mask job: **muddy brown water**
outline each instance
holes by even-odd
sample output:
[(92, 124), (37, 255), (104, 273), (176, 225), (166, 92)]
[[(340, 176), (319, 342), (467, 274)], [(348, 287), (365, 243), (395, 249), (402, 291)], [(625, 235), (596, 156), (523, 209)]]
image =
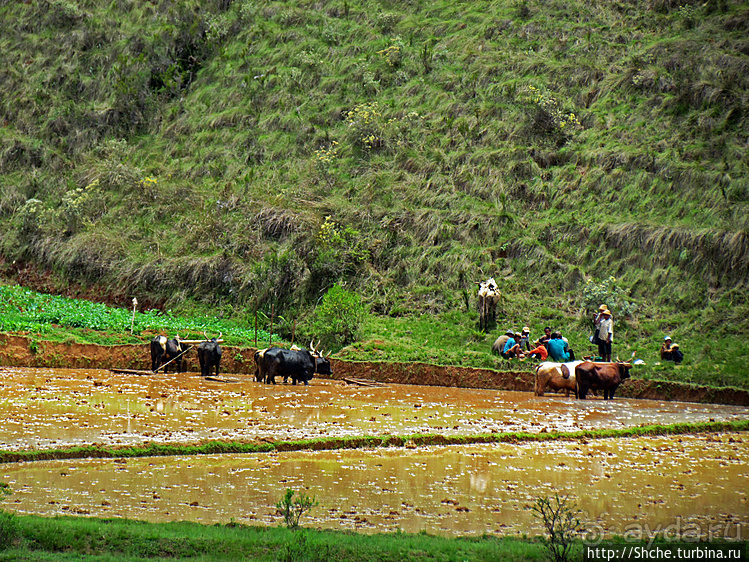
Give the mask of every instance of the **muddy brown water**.
[[(527, 508), (537, 497), (568, 493), (583, 512), (589, 534), (616, 533), (647, 538), (658, 530), (682, 537), (749, 538), (749, 433), (720, 435), (611, 439), (585, 441), (231, 455), (50, 461), (0, 465), (1, 478), (15, 491), (4, 505), (17, 512), (46, 515), (71, 514), (163, 521), (188, 520), (209, 523), (240, 522), (268, 526), (282, 523), (274, 507), (287, 487), (314, 495), (321, 504), (302, 522), (305, 526), (373, 532), (397, 530), (457, 535), (487, 532), (508, 535), (543, 532)], [(0, 413), (5, 421), (0, 431), (0, 448), (7, 450), (50, 448), (93, 443), (121, 445), (149, 442), (198, 442), (210, 439), (251, 441), (336, 436), (431, 433), (466, 435), (496, 431), (542, 431), (624, 427), (643, 424), (746, 419), (749, 411), (742, 407), (623, 399), (579, 401), (559, 395), (536, 397), (531, 393), (397, 385), (378, 388), (345, 385), (338, 381), (314, 380), (310, 386), (260, 385), (248, 377), (234, 377), (235, 383), (207, 382), (194, 375), (119, 375), (100, 370), (1, 368)]]
[(153, 521), (187, 520), (207, 523), (283, 524), (274, 507), (287, 487), (316, 497), (319, 504), (302, 522), (302, 526), (375, 532), (398, 530), (453, 535), (492, 533), (501, 535), (542, 534), (542, 529), (527, 508), (537, 497), (567, 493), (581, 510), (589, 541), (615, 533), (646, 540), (659, 530), (671, 538), (749, 538), (749, 433), (708, 436), (654, 437), (565, 442), (429, 447), (421, 449), (384, 449), (107, 460), (51, 461), (0, 466), (2, 479), (15, 491), (5, 505), (16, 512), (48, 515), (73, 514), (104, 517), (122, 517)]
[(7, 450), (46, 449), (85, 444), (130, 445), (147, 442), (166, 443), (196, 443), (214, 439), (243, 441), (301, 439), (324, 436), (401, 435), (428, 433), (455, 435), (517, 431), (570, 431), (595, 428), (619, 428), (647, 424), (747, 419), (749, 413), (746, 407), (625, 399), (580, 401), (560, 395), (536, 397), (534, 393), (404, 385), (377, 387), (354, 386), (337, 381), (313, 379), (311, 386), (261, 385), (248, 376), (233, 376), (234, 383), (203, 381), (199, 376), (174, 374), (146, 376), (116, 374), (102, 370), (3, 368), (0, 374), (0, 416), (5, 420), (0, 431), (0, 448)]

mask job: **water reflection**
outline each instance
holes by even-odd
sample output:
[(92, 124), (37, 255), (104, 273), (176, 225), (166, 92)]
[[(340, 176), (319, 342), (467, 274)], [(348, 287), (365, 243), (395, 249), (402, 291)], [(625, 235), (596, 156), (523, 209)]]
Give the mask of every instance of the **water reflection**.
[(206, 523), (228, 523), (232, 518), (242, 523), (268, 525), (282, 524), (273, 507), (287, 487), (316, 496), (320, 504), (303, 524), (310, 527), (359, 530), (373, 532), (398, 530), (454, 535), (492, 533), (507, 535), (542, 532), (527, 508), (537, 497), (558, 493), (571, 495), (589, 523), (618, 534), (666, 528), (678, 522), (681, 527), (716, 533), (719, 529), (731, 538), (749, 537), (749, 434), (596, 440), (562, 443), (433, 447), (421, 449), (390, 449), (104, 460), (56, 461), (1, 466), (2, 479), (15, 491), (5, 505), (16, 512), (54, 515), (70, 513), (104, 517), (124, 517), (156, 521), (190, 520)]
[(4, 449), (47, 448), (94, 443), (121, 445), (155, 442), (198, 442), (215, 439), (254, 441), (260, 439), (297, 439), (330, 436), (435, 433), (458, 435), (510, 431), (563, 431), (605, 427), (617, 428), (642, 424), (747, 419), (749, 409), (743, 407), (620, 399), (608, 403), (601, 400), (578, 401), (558, 395), (535, 397), (532, 393), (395, 385), (380, 388), (348, 386), (339, 382), (314, 379), (309, 387), (259, 385), (247, 376), (232, 384), (204, 381), (197, 376), (168, 374), (151, 376), (121, 375), (99, 370), (80, 370), (3, 368), (0, 386), (0, 415), (6, 421), (0, 429), (0, 446)]

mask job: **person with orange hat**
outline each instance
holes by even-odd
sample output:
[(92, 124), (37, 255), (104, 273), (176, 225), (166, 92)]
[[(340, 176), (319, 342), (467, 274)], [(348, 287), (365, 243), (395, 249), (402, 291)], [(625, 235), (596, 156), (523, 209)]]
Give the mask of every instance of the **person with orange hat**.
[(610, 362), (611, 360), (613, 337), (613, 320), (611, 312), (607, 308), (599, 312), (601, 319), (598, 324), (598, 346), (599, 354), (604, 362)]

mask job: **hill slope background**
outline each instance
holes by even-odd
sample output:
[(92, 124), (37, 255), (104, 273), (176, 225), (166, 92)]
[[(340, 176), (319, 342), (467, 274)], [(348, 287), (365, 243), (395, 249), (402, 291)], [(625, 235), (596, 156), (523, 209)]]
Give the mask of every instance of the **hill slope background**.
[(475, 330), (475, 282), (493, 275), (500, 285), (499, 328), (561, 326), (579, 351), (588, 343), (590, 312), (607, 281), (618, 326), (617, 351), (657, 350), (665, 332), (687, 345), (691, 377), (743, 386), (749, 329), (749, 175), (747, 159), (749, 76), (749, 9), (743, 1), (533, 1), (497, 2), (237, 1), (0, 1), (3, 26), (0, 32), (0, 207), (2, 275), (12, 281), (29, 268), (44, 274), (49, 290), (71, 293), (71, 287), (126, 307), (134, 294), (143, 302), (180, 311), (199, 310), (250, 321), (256, 311), (295, 320), (293, 330), (310, 335), (310, 312), (336, 281), (361, 294), (373, 314), (361, 341), (341, 355), (499, 365), (487, 352), (495, 335)]

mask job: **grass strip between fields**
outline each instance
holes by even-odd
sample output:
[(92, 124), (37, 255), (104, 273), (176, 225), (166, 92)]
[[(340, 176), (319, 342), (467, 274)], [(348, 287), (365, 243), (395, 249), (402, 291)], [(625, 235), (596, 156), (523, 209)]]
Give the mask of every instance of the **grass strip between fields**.
[(230, 441), (214, 441), (198, 444), (167, 444), (149, 443), (142, 446), (111, 447), (96, 445), (44, 450), (10, 451), (0, 451), (0, 463), (27, 462), (62, 459), (91, 458), (128, 458), (158, 456), (199, 455), (237, 453), (256, 453), (370, 448), (381, 447), (408, 447), (458, 445), (471, 444), (540, 442), (573, 440), (704, 433), (749, 431), (749, 420), (717, 421), (660, 425), (645, 425), (621, 429), (595, 429), (570, 432), (516, 432), (463, 435), (420, 434), (401, 436), (390, 435), (322, 438), (288, 441), (249, 443)]

